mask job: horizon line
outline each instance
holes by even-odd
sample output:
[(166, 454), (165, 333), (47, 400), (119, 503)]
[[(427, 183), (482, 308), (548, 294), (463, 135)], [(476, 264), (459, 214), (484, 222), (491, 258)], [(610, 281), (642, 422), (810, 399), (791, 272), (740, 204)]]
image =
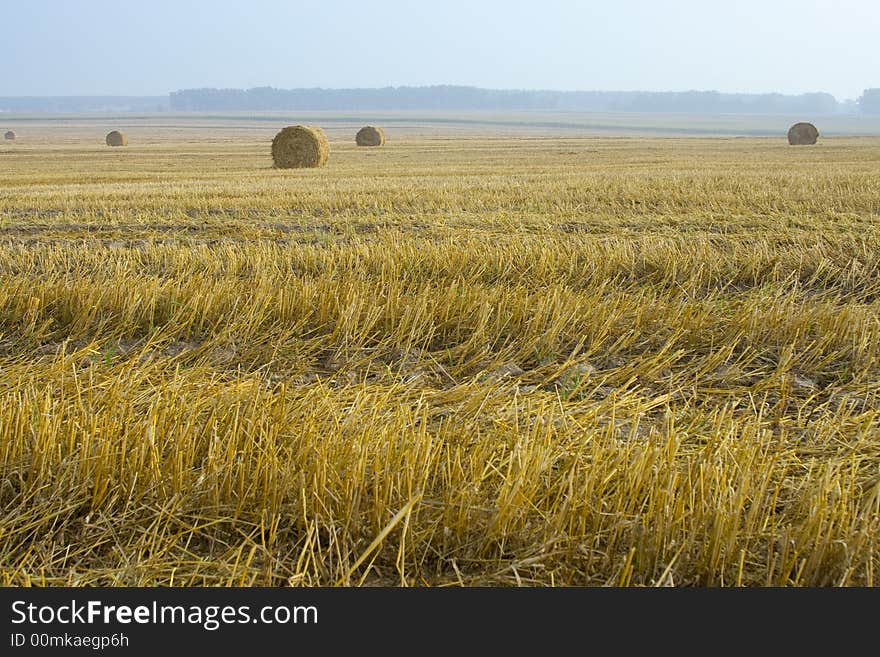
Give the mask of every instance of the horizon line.
[[(407, 89), (451, 88), (514, 93), (553, 93), (566, 94), (589, 93), (617, 93), (674, 94), (697, 93), (728, 95), (769, 96), (777, 95), (793, 97), (815, 95), (826, 95), (834, 98), (836, 102), (856, 101), (859, 97), (838, 99), (832, 92), (819, 90), (794, 93), (775, 91), (762, 92), (756, 91), (722, 91), (715, 89), (668, 89), (662, 90), (640, 89), (594, 89), (510, 88), (483, 87), (474, 85), (439, 83), (422, 85), (389, 85), (370, 87), (324, 87), (320, 86), (302, 87), (277, 87), (269, 85), (246, 87), (227, 87), (209, 86), (187, 87), (161, 93), (143, 93), (139, 94), (123, 93), (21, 94), (2, 94), (1, 98), (156, 98), (170, 96), (179, 92), (205, 90), (232, 91), (247, 91), (263, 89), (281, 91), (357, 91), (366, 90), (373, 91)], [(872, 87), (865, 87), (863, 93)]]

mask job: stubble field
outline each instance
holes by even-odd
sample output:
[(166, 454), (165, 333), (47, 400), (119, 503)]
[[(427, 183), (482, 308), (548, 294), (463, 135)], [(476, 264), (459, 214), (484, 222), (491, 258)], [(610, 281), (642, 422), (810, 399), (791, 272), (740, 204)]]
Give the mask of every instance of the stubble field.
[(280, 124), (244, 131), (142, 129), (127, 148), (105, 148), (101, 131), (0, 146), (0, 585), (473, 585), (875, 586), (880, 556), (880, 138), (824, 138), (814, 147), (790, 147), (781, 138), (628, 138), (402, 134), (380, 149), (356, 148), (352, 133), (331, 129), (331, 163), (318, 170), (274, 170), (268, 144)]

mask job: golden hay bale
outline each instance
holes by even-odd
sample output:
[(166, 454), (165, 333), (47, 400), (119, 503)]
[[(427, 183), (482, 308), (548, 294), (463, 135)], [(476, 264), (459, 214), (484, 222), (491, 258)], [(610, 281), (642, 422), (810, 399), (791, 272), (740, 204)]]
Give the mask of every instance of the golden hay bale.
[(356, 135), (356, 142), (358, 146), (381, 146), (385, 144), (386, 139), (383, 129), (372, 126), (365, 126), (358, 131)]
[(115, 130), (110, 132), (106, 136), (105, 141), (108, 146), (124, 146), (128, 145), (128, 138), (126, 134)]
[(15, 132), (10, 130), (5, 132), (4, 137), (7, 140), (15, 140), (16, 136)]
[(799, 122), (791, 126), (788, 132), (788, 141), (790, 145), (812, 145), (816, 143), (819, 135), (817, 128), (813, 124), (805, 122)]
[(320, 167), (325, 165), (329, 159), (330, 147), (324, 132), (318, 127), (297, 125), (285, 127), (277, 133), (272, 142), (271, 151), (275, 167), (280, 168), (293, 168)]

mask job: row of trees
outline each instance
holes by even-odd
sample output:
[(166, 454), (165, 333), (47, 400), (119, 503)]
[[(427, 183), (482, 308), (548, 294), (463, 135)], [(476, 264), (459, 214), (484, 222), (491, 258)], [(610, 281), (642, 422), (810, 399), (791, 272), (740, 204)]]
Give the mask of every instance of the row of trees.
[(839, 103), (828, 93), (811, 93), (799, 95), (767, 94), (727, 94), (714, 91), (663, 92), (543, 91), (490, 90), (471, 87), (442, 85), (426, 87), (391, 87), (371, 89), (279, 89), (268, 87), (248, 89), (189, 89), (173, 92), (167, 96), (139, 97), (126, 96), (116, 97), (0, 97), (0, 111), (15, 112), (147, 111), (264, 110), (387, 110), (406, 109), (429, 110), (523, 110), (667, 112), (750, 114), (786, 114), (815, 115), (858, 112), (880, 115), (880, 88), (867, 89), (858, 100)]
[[(496, 110), (523, 110), (669, 112), (715, 113), (806, 114), (814, 115), (831, 114), (849, 110), (828, 93), (809, 93), (800, 95), (766, 94), (731, 94), (714, 91), (662, 92), (549, 91), (494, 90), (460, 86), (441, 85), (425, 87), (391, 87), (371, 89), (279, 89), (268, 87), (246, 89), (189, 89), (173, 92), (169, 96), (171, 109), (180, 111), (201, 110), (385, 110), (408, 109), (464, 110), (473, 109)], [(862, 111), (871, 111), (875, 90), (866, 90)]]
[(870, 89), (866, 89), (858, 101), (860, 109), (863, 113), (872, 114), (880, 114), (880, 88), (874, 88)]
[(169, 100), (167, 96), (63, 96), (51, 97), (34, 96), (28, 97), (0, 97), (0, 111), (9, 112), (38, 112), (59, 113), (82, 112), (124, 112), (133, 111), (150, 112), (167, 110)]

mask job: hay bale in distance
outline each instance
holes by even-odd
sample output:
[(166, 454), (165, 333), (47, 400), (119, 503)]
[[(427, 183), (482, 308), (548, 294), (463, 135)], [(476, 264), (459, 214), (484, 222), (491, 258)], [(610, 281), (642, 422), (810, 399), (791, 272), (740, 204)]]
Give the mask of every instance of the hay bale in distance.
[(5, 140), (15, 140), (16, 136), (15, 132), (10, 130), (5, 132), (4, 137)]
[(109, 132), (106, 136), (105, 141), (108, 146), (124, 146), (128, 145), (128, 138), (126, 134), (116, 130)]
[(817, 128), (813, 124), (806, 122), (798, 122), (791, 126), (788, 132), (788, 141), (790, 145), (812, 145), (816, 143), (819, 135)]
[(329, 142), (320, 127), (297, 125), (285, 127), (277, 133), (272, 142), (271, 151), (275, 167), (280, 168), (308, 168), (325, 166), (329, 158), (330, 150)]
[(358, 131), (356, 135), (356, 142), (358, 146), (365, 146), (372, 147), (384, 145), (386, 140), (384, 132), (382, 128), (371, 126), (365, 126)]

